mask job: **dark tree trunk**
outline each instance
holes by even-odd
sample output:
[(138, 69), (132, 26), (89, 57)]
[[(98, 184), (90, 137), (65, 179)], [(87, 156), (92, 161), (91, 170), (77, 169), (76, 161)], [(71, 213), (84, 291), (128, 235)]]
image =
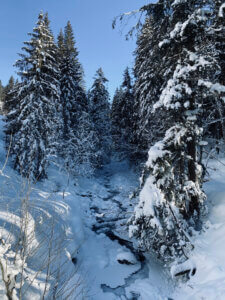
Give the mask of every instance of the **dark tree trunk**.
[[(188, 156), (190, 156), (190, 158), (188, 162), (188, 174), (189, 180), (195, 183), (196, 181), (196, 169), (195, 165), (196, 161), (196, 140), (194, 136), (193, 136), (191, 141), (188, 142), (187, 146)], [(198, 197), (196, 196), (191, 196), (190, 198), (188, 214), (189, 214), (189, 217), (193, 216), (194, 212), (196, 211), (199, 216), (199, 208)]]

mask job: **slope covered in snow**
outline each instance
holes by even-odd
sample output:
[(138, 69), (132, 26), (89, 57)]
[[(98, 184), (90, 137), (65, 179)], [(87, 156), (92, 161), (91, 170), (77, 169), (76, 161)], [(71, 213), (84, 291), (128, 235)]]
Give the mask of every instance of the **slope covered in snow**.
[(211, 161), (209, 166), (210, 170), (210, 181), (206, 183), (204, 187), (208, 197), (209, 211), (209, 220), (205, 226), (204, 232), (195, 237), (195, 249), (192, 254), (192, 260), (195, 262), (197, 269), (196, 275), (186, 284), (180, 284), (173, 296), (174, 299), (182, 299), (186, 300), (191, 299), (223, 300), (225, 293), (225, 213), (225, 160), (220, 161)]
[[(52, 222), (54, 222), (54, 233), (59, 237), (63, 237), (63, 248), (60, 248), (60, 257), (54, 256), (54, 264), (59, 264), (63, 261), (65, 270), (73, 277), (67, 281), (67, 286), (73, 286), (77, 289), (71, 299), (76, 296), (81, 299), (86, 298), (95, 300), (116, 299), (126, 299), (127, 294), (130, 300), (136, 293), (136, 288), (131, 287), (138, 278), (147, 279), (150, 273), (153, 279), (156, 268), (149, 270), (148, 263), (138, 261), (139, 256), (144, 256), (134, 251), (132, 244), (128, 239), (126, 222), (132, 212), (136, 202), (128, 198), (138, 185), (138, 176), (130, 170), (129, 166), (126, 162), (109, 164), (93, 178), (80, 178), (72, 179), (55, 164), (50, 165), (48, 172), (48, 179), (35, 184), (27, 183), (13, 169), (9, 160), (0, 177), (1, 185), (1, 199), (0, 216), (1, 236), (10, 241), (14, 245), (20, 236), (22, 215), (21, 208), (24, 203), (24, 198), (28, 199), (29, 213), (27, 230), (29, 238), (29, 247), (38, 254), (28, 258), (27, 264), (24, 269), (25, 282), (24, 299), (39, 299), (45, 290), (47, 269), (42, 260), (47, 249), (52, 231)], [(6, 153), (4, 149), (3, 122), (1, 122), (1, 140), (0, 151), (1, 167), (5, 162)], [(157, 298), (160, 284), (155, 281), (151, 286), (151, 295)], [(52, 278), (48, 278), (47, 291), (51, 283), (56, 284)], [(126, 263), (119, 261), (121, 257), (126, 258)], [(43, 232), (46, 232), (47, 240), (43, 240)], [(63, 271), (61, 275), (63, 281)], [(141, 286), (137, 282), (137, 287)]]
[[(132, 171), (127, 162), (113, 162), (108, 165), (93, 178), (80, 178), (72, 179), (54, 164), (49, 167), (48, 179), (33, 185), (28, 185), (12, 170), (10, 160), (1, 174), (0, 216), (1, 236), (7, 239), (9, 235), (12, 245), (20, 233), (21, 209), (21, 201), (24, 197), (29, 195), (28, 235), (31, 239), (30, 249), (37, 249), (38, 256), (34, 255), (28, 261), (24, 271), (28, 279), (25, 285), (24, 299), (39, 299), (44, 292), (46, 284), (46, 268), (41, 271), (42, 258), (40, 254), (44, 252), (49, 244), (42, 244), (43, 231), (47, 231), (47, 238), (51, 232), (50, 220), (54, 220), (54, 230), (57, 237), (63, 237), (63, 246), (60, 250), (62, 256), (54, 256), (56, 264), (63, 260), (64, 272), (60, 273), (61, 279), (66, 278), (65, 273), (71, 274), (67, 280), (67, 287), (75, 287), (76, 291), (72, 298), (99, 300), (135, 299), (145, 300), (179, 299), (224, 299), (225, 291), (225, 187), (224, 183), (225, 173), (225, 166), (218, 162), (212, 161), (210, 167), (210, 181), (205, 184), (205, 189), (208, 196), (209, 210), (209, 220), (206, 224), (203, 233), (194, 237), (195, 250), (193, 251), (191, 259), (197, 268), (196, 274), (187, 282), (173, 281), (168, 271), (150, 255), (145, 255), (145, 261), (143, 253), (136, 251), (128, 237), (126, 222), (136, 205), (137, 199), (130, 199), (129, 195), (138, 187), (138, 175)], [(4, 148), (3, 135), (2, 130), (3, 124), (1, 121), (0, 152), (1, 169), (4, 164), (6, 154)], [(0, 295), (4, 295), (4, 285), (1, 280)], [(54, 283), (53, 279), (49, 278), (47, 288)]]

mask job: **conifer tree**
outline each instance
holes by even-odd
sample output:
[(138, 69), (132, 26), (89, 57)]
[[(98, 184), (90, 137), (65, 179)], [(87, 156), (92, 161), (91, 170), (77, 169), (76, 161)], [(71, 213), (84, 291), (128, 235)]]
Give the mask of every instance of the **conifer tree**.
[(142, 246), (157, 253), (159, 258), (165, 261), (170, 261), (177, 258), (186, 259), (191, 246), (189, 237), (193, 229), (201, 229), (201, 215), (204, 210), (205, 195), (202, 189), (203, 169), (199, 161), (199, 149), (202, 144), (202, 129), (199, 125), (201, 124), (202, 109), (204, 102), (220, 93), (223, 88), (217, 83), (214, 75), (218, 69), (218, 64), (214, 56), (215, 50), (213, 46), (205, 48), (210, 21), (211, 12), (209, 8), (210, 2), (202, 1), (175, 0), (170, 3), (165, 1), (164, 9), (171, 14), (167, 33), (162, 37), (162, 41), (157, 47), (163, 48), (164, 58), (163, 57), (165, 75), (159, 99), (153, 106), (154, 115), (160, 110), (167, 110), (171, 121), (161, 120), (166, 131), (165, 137), (150, 148), (149, 155), (142, 181), (142, 190), (140, 194), (140, 201), (131, 220), (130, 234), (138, 238)]
[(65, 28), (64, 35), (61, 31), (58, 37), (58, 50), (60, 62), (61, 76), (61, 97), (63, 105), (64, 136), (64, 140), (68, 139), (67, 135), (68, 135), (70, 131), (75, 131), (77, 126), (80, 114), (83, 110), (87, 112), (87, 101), (85, 91), (83, 87), (83, 74), (82, 67), (78, 59), (78, 52), (75, 46), (75, 42), (72, 27), (69, 21)]
[(123, 92), (122, 87), (118, 88), (117, 88), (114, 95), (111, 110), (111, 123), (112, 131), (113, 147), (116, 152), (120, 151), (121, 140), (122, 132), (121, 134), (120, 121), (120, 116), (121, 118), (120, 109), (120, 105), (123, 100)]
[(101, 149), (100, 140), (98, 136), (93, 123), (89, 112), (83, 111), (81, 115), (76, 133), (77, 139), (77, 154), (74, 158), (73, 163), (74, 169), (74, 173), (87, 176), (92, 176), (96, 168), (98, 168), (101, 162)]
[(94, 82), (89, 92), (89, 97), (90, 113), (95, 127), (96, 133), (99, 138), (100, 143), (101, 147), (97, 153), (101, 153), (99, 160), (99, 168), (106, 162), (110, 160), (109, 159), (111, 148), (111, 136), (110, 115), (109, 94), (107, 90), (105, 85), (108, 80), (105, 77), (103, 72), (101, 68), (98, 69), (94, 78)]
[[(15, 167), (23, 176), (28, 177), (32, 180), (40, 179), (46, 176), (46, 169), (49, 159), (52, 154), (56, 154), (61, 130), (61, 112), (59, 84), (59, 73), (56, 55), (56, 47), (53, 36), (49, 28), (49, 22), (46, 23), (46, 17), (41, 12), (38, 17), (38, 21), (36, 26), (33, 30), (30, 41), (24, 43), (24, 53), (20, 54), (20, 58), (16, 63), (22, 80), (21, 84), (18, 84), (16, 92), (14, 92), (15, 98), (19, 99), (19, 104), (14, 111), (10, 111), (7, 116), (6, 132), (13, 133), (12, 153)], [(16, 120), (12, 119), (13, 114), (17, 116)]]
[(0, 100), (1, 114), (3, 109), (4, 94), (4, 85), (3, 87), (2, 83), (0, 79)]
[[(224, 10), (223, 1), (219, 0), (214, 0), (216, 1), (211, 1), (211, 11), (212, 13), (210, 30), (208, 32), (209, 44), (207, 49), (212, 47), (212, 43), (214, 46), (214, 51), (212, 54), (212, 56), (217, 63), (217, 71), (213, 73), (214, 78), (214, 82), (220, 85), (220, 91), (214, 87), (214, 96), (208, 99), (207, 103), (204, 103), (204, 111), (203, 118), (204, 134), (206, 138), (214, 139), (210, 146), (214, 147), (216, 139), (216, 143), (217, 145), (222, 138), (225, 143), (225, 112), (224, 101), (221, 93), (222, 89), (221, 87), (225, 85), (225, 56), (224, 52), (225, 46), (225, 29)], [(207, 51), (212, 51), (211, 49)]]
[(58, 57), (60, 66), (61, 74), (60, 87), (61, 85), (61, 100), (63, 104), (63, 123), (64, 121), (63, 140), (61, 154), (64, 159), (66, 167), (71, 174), (82, 174), (92, 173), (94, 169), (94, 163), (97, 159), (93, 157), (96, 150), (94, 145), (97, 145), (98, 140), (93, 128), (93, 124), (89, 115), (89, 108), (86, 93), (84, 88), (83, 71), (82, 67), (78, 59), (78, 51), (75, 45), (74, 35), (70, 22), (68, 22), (65, 28), (64, 34), (61, 30), (58, 37)]
[(14, 151), (12, 141), (13, 143), (13, 138), (15, 135), (19, 130), (21, 126), (21, 122), (19, 122), (20, 108), (20, 102), (21, 96), (20, 92), (22, 89), (22, 83), (16, 81), (13, 88), (10, 92), (7, 105), (8, 107), (8, 111), (3, 113), (5, 114), (4, 120), (6, 124), (4, 132), (5, 132), (5, 144), (7, 151), (9, 150), (11, 155), (17, 155)]
[(15, 82), (14, 78), (12, 77), (14, 76), (11, 76), (7, 85), (5, 86), (4, 91), (3, 108), (2, 107), (4, 114), (8, 114), (7, 113), (14, 108), (10, 106), (11, 99), (11, 93), (14, 88)]
[(164, 82), (166, 82), (165, 75), (164, 49), (160, 45), (167, 31), (168, 23), (168, 16), (163, 6), (166, 5), (165, 1), (158, 1), (157, 5), (150, 7), (151, 15), (147, 14), (144, 25), (138, 37), (137, 44), (137, 48), (135, 52), (135, 63), (134, 70), (135, 82), (134, 89), (135, 103), (134, 101), (133, 132), (134, 157), (138, 158), (145, 159), (148, 149), (165, 134), (165, 128), (163, 128), (161, 121), (163, 119), (168, 119), (166, 111), (161, 111), (156, 114), (158, 115), (152, 113), (153, 106), (159, 99), (160, 91)]
[(2, 84), (2, 81), (0, 79), (0, 96), (2, 101), (2, 97), (4, 88)]
[(132, 132), (133, 112), (134, 98), (133, 93), (133, 89), (130, 75), (128, 67), (124, 73), (124, 77), (123, 82), (120, 88), (116, 92), (113, 100), (111, 112), (112, 128), (112, 134), (114, 142), (115, 149), (121, 153), (125, 154), (125, 156), (130, 155), (132, 138)]
[(212, 33), (213, 35), (216, 48), (218, 61), (220, 65), (220, 69), (219, 80), (221, 84), (225, 85), (225, 55), (224, 51), (225, 47), (225, 34), (224, 36), (225, 30), (225, 18), (224, 20), (225, 12), (225, 5), (223, 0), (214, 0), (216, 1), (212, 1), (213, 10), (213, 23), (212, 27), (213, 29)]

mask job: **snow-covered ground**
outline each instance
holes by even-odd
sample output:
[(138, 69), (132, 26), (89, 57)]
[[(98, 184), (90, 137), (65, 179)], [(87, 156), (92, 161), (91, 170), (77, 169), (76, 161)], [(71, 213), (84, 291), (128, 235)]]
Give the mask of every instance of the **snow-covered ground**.
[[(32, 237), (32, 243), (28, 246), (33, 249), (38, 249), (38, 255), (29, 260), (25, 272), (27, 277), (31, 278), (33, 273), (34, 280), (24, 286), (29, 289), (22, 299), (39, 299), (44, 289), (46, 279), (45, 270), (38, 270), (46, 245), (41, 241), (45, 231), (48, 239), (51, 232), (51, 223), (54, 219), (54, 230), (56, 235), (63, 238), (63, 245), (60, 249), (60, 259), (64, 261), (64, 272), (61, 277), (66, 273), (75, 275), (68, 279), (68, 285), (76, 287), (77, 292), (68, 299), (75, 299), (75, 294), (79, 294), (76, 299), (107, 300), (128, 299), (153, 300), (214, 299), (221, 300), (225, 299), (225, 171), (225, 166), (213, 160), (210, 165), (210, 172), (211, 180), (205, 184), (209, 205), (209, 220), (206, 225), (204, 232), (194, 238), (195, 247), (191, 259), (197, 267), (197, 273), (187, 282), (174, 281), (167, 270), (149, 254), (143, 262), (143, 254), (136, 251), (128, 237), (126, 223), (134, 208), (137, 199), (130, 199), (129, 195), (138, 187), (138, 175), (132, 171), (126, 162), (114, 162), (108, 165), (93, 178), (80, 178), (72, 179), (53, 164), (49, 169), (49, 176), (47, 180), (40, 182), (35, 185), (27, 185), (12, 169), (9, 161), (0, 176), (0, 235), (6, 239), (10, 234), (10, 242), (15, 242), (20, 231), (21, 209), (21, 200), (29, 198), (28, 235)], [(4, 148), (2, 128), (0, 138), (0, 169), (4, 166), (6, 152)], [(4, 289), (0, 273), (0, 298), (3, 299)], [(51, 277), (49, 283), (53, 282)]]
[(209, 220), (206, 224), (205, 231), (195, 238), (195, 249), (192, 254), (192, 259), (195, 263), (197, 267), (196, 275), (192, 277), (190, 281), (186, 284), (180, 284), (174, 293), (172, 298), (177, 299), (182, 299), (187, 300), (195, 299), (215, 300), (213, 299), (221, 300), (225, 299), (225, 164), (225, 159), (222, 159), (221, 162), (215, 161), (211, 161), (210, 166), (210, 181), (205, 184), (204, 188), (208, 197), (209, 209)]

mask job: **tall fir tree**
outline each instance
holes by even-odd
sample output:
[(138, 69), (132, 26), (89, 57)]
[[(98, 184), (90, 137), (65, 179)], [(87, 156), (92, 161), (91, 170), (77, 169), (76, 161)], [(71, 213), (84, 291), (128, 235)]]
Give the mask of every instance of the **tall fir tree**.
[[(210, 9), (212, 13), (211, 22), (211, 27), (208, 33), (209, 45), (206, 49), (210, 48), (213, 43), (214, 49), (213, 57), (217, 64), (217, 71), (213, 73), (214, 78), (214, 82), (220, 85), (221, 87), (225, 85), (225, 56), (224, 52), (225, 46), (225, 29), (224, 10), (223, 1), (220, 0), (210, 1), (211, 3)], [(221, 95), (222, 89), (220, 89), (220, 92), (215, 95), (204, 104), (203, 124), (204, 128), (204, 134), (206, 138), (209, 138), (209, 143), (211, 143), (211, 147), (214, 147), (216, 140), (216, 145), (219, 144), (220, 140), (223, 140), (223, 145), (225, 142), (225, 118), (224, 95), (223, 91), (223, 96)], [(213, 139), (213, 141), (210, 140)]]
[(62, 31), (61, 31), (58, 37), (58, 51), (60, 63), (61, 77), (60, 83), (61, 87), (61, 97), (63, 105), (64, 136), (64, 140), (68, 140), (68, 135), (76, 130), (80, 114), (83, 110), (87, 110), (87, 101), (85, 91), (82, 85), (83, 81), (83, 76), (82, 67), (78, 59), (78, 52), (75, 46), (75, 42), (72, 27), (69, 21), (65, 28), (64, 35)]
[(133, 108), (134, 102), (133, 90), (130, 73), (127, 67), (124, 73), (123, 83), (120, 88), (116, 92), (113, 101), (111, 111), (112, 134), (115, 150), (121, 154), (126, 157), (130, 157), (132, 137)]
[(118, 88), (117, 88), (114, 95), (111, 110), (111, 122), (112, 132), (113, 146), (113, 150), (117, 152), (120, 152), (121, 146), (120, 148), (121, 142), (121, 137), (122, 135), (120, 125), (119, 127), (120, 121), (120, 105), (123, 100), (123, 92), (122, 87)]
[(75, 41), (71, 23), (67, 22), (64, 33), (61, 31), (58, 36), (58, 58), (60, 66), (61, 74), (60, 87), (61, 85), (61, 99), (63, 106), (63, 120), (64, 124), (63, 137), (64, 141), (62, 144), (61, 154), (64, 159), (67, 170), (74, 175), (84, 173), (82, 174), (92, 173), (94, 169), (94, 163), (95, 159), (93, 158), (95, 150), (94, 151), (95, 146), (98, 142), (89, 113), (88, 101), (84, 87), (83, 73), (83, 69), (78, 59), (78, 51), (75, 45)]
[(18, 131), (21, 125), (21, 124), (18, 120), (20, 113), (20, 96), (21, 98), (20, 90), (22, 87), (22, 83), (21, 83), (17, 80), (15, 83), (8, 96), (7, 107), (7, 111), (4, 111), (4, 120), (6, 124), (5, 129), (5, 143), (7, 151), (10, 151), (11, 156), (12, 155), (17, 153), (13, 152), (12, 141), (13, 137)]
[(95, 128), (96, 132), (100, 142), (100, 149), (98, 149), (98, 153), (100, 154), (99, 159), (99, 167), (101, 167), (104, 163), (108, 162), (110, 158), (111, 146), (111, 134), (110, 115), (109, 94), (105, 85), (108, 80), (106, 78), (101, 68), (99, 68), (96, 73), (94, 78), (94, 82), (88, 94), (89, 98), (90, 112)]
[[(25, 46), (21, 49), (25, 52), (19, 56), (22, 57), (16, 62), (16, 66), (20, 69), (18, 73), (21, 77), (22, 83), (17, 85), (17, 89), (14, 93), (14, 97), (19, 99), (19, 103), (14, 110), (9, 112), (7, 116), (6, 132), (13, 133), (12, 148), (12, 153), (14, 160), (14, 166), (23, 176), (28, 177), (32, 180), (40, 179), (46, 176), (46, 169), (51, 155), (56, 154), (58, 149), (58, 145), (60, 140), (60, 132), (62, 131), (61, 116), (62, 107), (60, 103), (59, 76), (56, 47), (53, 36), (49, 28), (49, 22), (46, 15), (45, 17), (41, 12), (38, 17), (38, 21), (36, 26), (30, 34), (31, 38), (29, 42), (24, 42)], [(17, 119), (12, 119), (14, 114)]]
[(4, 90), (3, 107), (2, 107), (4, 114), (6, 114), (11, 110), (14, 108), (10, 106), (11, 101), (11, 94), (14, 88), (15, 82), (15, 80), (13, 76), (11, 76), (7, 85), (5, 86)]
[(142, 159), (146, 159), (147, 152), (150, 146), (151, 146), (165, 134), (165, 128), (163, 128), (161, 120), (165, 118), (168, 120), (167, 114), (165, 111), (161, 111), (157, 114), (153, 114), (152, 111), (153, 106), (159, 99), (161, 88), (165, 80), (164, 57), (164, 49), (159, 46), (162, 41), (162, 37), (166, 34), (168, 25), (168, 19), (167, 10), (164, 9), (165, 1), (158, 1), (157, 5), (150, 9), (151, 15), (147, 14), (144, 25), (138, 37), (137, 44), (137, 48), (135, 52), (135, 63), (134, 70), (135, 82), (134, 89), (135, 101), (134, 105), (133, 130), (134, 157)]
[[(167, 19), (168, 11), (170, 15), (167, 32), (161, 36), (161, 41), (158, 45), (159, 51), (163, 50), (164, 74), (159, 100), (153, 106), (154, 115), (160, 110), (167, 110), (170, 122), (165, 119), (161, 120), (166, 131), (165, 137), (150, 148), (148, 161), (142, 179), (142, 190), (140, 194), (140, 201), (130, 222), (130, 234), (138, 238), (142, 246), (157, 253), (158, 257), (165, 261), (175, 260), (176, 258), (187, 259), (191, 244), (189, 237), (194, 229), (201, 229), (201, 215), (204, 210), (205, 193), (202, 191), (203, 169), (200, 163), (199, 150), (202, 145), (202, 137), (203, 131), (200, 125), (204, 102), (212, 98), (216, 100), (217, 95), (224, 89), (217, 83), (214, 75), (218, 69), (218, 61), (214, 59), (215, 49), (212, 44), (208, 44), (208, 33), (211, 23), (210, 1), (199, 0), (193, 1), (181, 0), (169, 2), (165, 1), (163, 8), (167, 10), (160, 16)], [(158, 9), (157, 5), (163, 3), (160, 1), (154, 5)]]
[(3, 87), (2, 83), (0, 79), (0, 110), (2, 114), (3, 112), (3, 108), (4, 94), (4, 85)]

